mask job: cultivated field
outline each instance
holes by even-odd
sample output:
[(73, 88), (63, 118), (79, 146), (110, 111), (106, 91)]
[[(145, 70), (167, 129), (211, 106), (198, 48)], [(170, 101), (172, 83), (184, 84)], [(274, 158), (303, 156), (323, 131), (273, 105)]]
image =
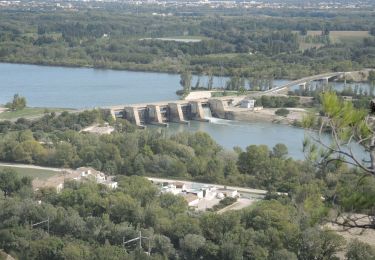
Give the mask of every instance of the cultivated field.
[(372, 37), (369, 33), (368, 31), (331, 31), (329, 35), (332, 43), (358, 43), (362, 42), (365, 38)]
[[(330, 31), (329, 35), (329, 39), (330, 43), (335, 44), (343, 43), (350, 44), (357, 44), (362, 42), (366, 38), (372, 37), (368, 31)], [(308, 31), (306, 36), (299, 35), (300, 47), (301, 50), (304, 50), (312, 48), (319, 48), (325, 45), (324, 41), (318, 42), (320, 38), (315, 38), (322, 35), (322, 31)], [(298, 30), (294, 32), (299, 34)]]

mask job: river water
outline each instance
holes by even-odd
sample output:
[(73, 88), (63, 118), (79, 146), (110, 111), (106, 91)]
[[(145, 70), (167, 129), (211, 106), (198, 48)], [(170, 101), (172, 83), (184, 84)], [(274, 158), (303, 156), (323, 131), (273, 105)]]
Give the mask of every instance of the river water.
[[(162, 73), (119, 71), (84, 68), (70, 68), (43, 66), (14, 64), (0, 63), (0, 105), (10, 101), (15, 93), (25, 96), (29, 106), (40, 107), (79, 108), (90, 108), (113, 105), (175, 100), (179, 99), (175, 93), (179, 88), (179, 75)], [(279, 143), (285, 143), (288, 147), (290, 156), (297, 159), (303, 159), (302, 144), (305, 133), (303, 129), (282, 125), (262, 122), (250, 123), (231, 121), (219, 119), (211, 119), (212, 123), (196, 122), (191, 122), (189, 126), (178, 124), (171, 124), (167, 130), (169, 134), (182, 131), (204, 131), (211, 135), (219, 144), (228, 149), (238, 146), (244, 148), (251, 144), (267, 144), (270, 148)], [(225, 84), (226, 78), (215, 77), (213, 86), (221, 86)], [(275, 80), (274, 85), (285, 84), (285, 80)], [(202, 77), (200, 81), (203, 85), (207, 85), (207, 78)], [(198, 78), (193, 76), (193, 86)]]

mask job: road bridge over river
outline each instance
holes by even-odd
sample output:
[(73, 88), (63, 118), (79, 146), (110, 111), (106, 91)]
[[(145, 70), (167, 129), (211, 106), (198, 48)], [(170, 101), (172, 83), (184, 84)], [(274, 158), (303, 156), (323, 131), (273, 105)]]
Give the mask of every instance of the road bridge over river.
[(250, 94), (249, 96), (228, 96), (211, 98), (198, 95), (193, 95), (193, 99), (187, 100), (165, 101), (142, 104), (133, 104), (105, 107), (109, 109), (115, 118), (124, 118), (140, 127), (144, 127), (147, 124), (154, 124), (162, 126), (168, 126), (168, 122), (184, 123), (184, 124), (191, 120), (207, 121), (205, 111), (212, 112), (213, 117), (226, 118), (226, 108), (229, 107), (240, 106), (242, 101), (245, 99), (252, 99), (264, 95), (274, 95), (282, 91), (284, 91), (294, 86), (301, 86), (305, 87), (308, 82), (321, 80), (327, 85), (330, 79), (340, 77), (344, 79), (349, 75), (352, 76), (355, 74), (362, 74), (366, 71), (368, 73), (369, 69), (366, 70), (349, 72), (332, 72), (301, 78), (273, 88), (268, 90)]
[(292, 81), (277, 87), (273, 88), (269, 90), (258, 93), (255, 95), (268, 95), (277, 93), (282, 91), (287, 90), (292, 87), (300, 85), (304, 86), (309, 82), (313, 81), (322, 80), (326, 83), (328, 83), (329, 79), (336, 77), (342, 76), (346, 76), (345, 75), (346, 72), (330, 72), (332, 73), (327, 73), (306, 77)]

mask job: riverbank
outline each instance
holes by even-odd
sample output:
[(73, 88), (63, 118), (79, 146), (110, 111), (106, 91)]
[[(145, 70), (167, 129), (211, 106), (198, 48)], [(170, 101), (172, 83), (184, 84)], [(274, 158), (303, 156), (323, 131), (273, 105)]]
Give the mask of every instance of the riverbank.
[(226, 112), (227, 119), (251, 123), (258, 122), (267, 122), (272, 123), (283, 124), (292, 126), (296, 126), (296, 122), (301, 122), (303, 118), (308, 112), (306, 109), (300, 108), (286, 108), (289, 112), (289, 114), (285, 116), (281, 116), (274, 114), (279, 108), (264, 108), (260, 110), (254, 111), (248, 109), (234, 108), (229, 108)]
[[(62, 62), (54, 61), (41, 61), (15, 60), (0, 59), (0, 64), (10, 64), (27, 65), (31, 65), (49, 67), (77, 68), (86, 68), (98, 70), (104, 70), (123, 71), (136, 72), (159, 73), (163, 73), (175, 75), (179, 74), (182, 70), (186, 68), (177, 64), (173, 64), (167, 67), (163, 66), (157, 66), (154, 64), (128, 64), (124, 63), (118, 64), (109, 64), (103, 65), (83, 63)], [(227, 77), (238, 76), (238, 72), (228, 73), (232, 70), (229, 70), (227, 74), (213, 68), (212, 68), (211, 72), (213, 76), (218, 77)], [(272, 80), (295, 80), (303, 77), (312, 76), (307, 74), (303, 75), (296, 76), (294, 73), (289, 75), (285, 75), (282, 77), (276, 77)], [(353, 78), (349, 78), (350, 81), (355, 82), (367, 82), (367, 77), (357, 80)], [(196, 76), (200, 76), (202, 74), (195, 72), (197, 71), (191, 70), (192, 74)], [(329, 73), (334, 71), (321, 71), (318, 73)], [(340, 81), (344, 82), (344, 78)]]
[(31, 107), (27, 107), (21, 110), (12, 111), (7, 109), (8, 108), (0, 107), (0, 121), (3, 120), (8, 120), (12, 121), (16, 120), (20, 118), (23, 118), (31, 120), (32, 119), (36, 119), (41, 117), (47, 113), (61, 113), (65, 111), (71, 112), (75, 111), (77, 111), (71, 108), (55, 108)]

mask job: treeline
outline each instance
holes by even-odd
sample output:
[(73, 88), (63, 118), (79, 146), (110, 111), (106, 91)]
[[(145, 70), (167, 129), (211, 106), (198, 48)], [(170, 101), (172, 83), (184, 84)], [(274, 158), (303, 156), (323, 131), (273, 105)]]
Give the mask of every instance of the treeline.
[[(236, 75), (243, 77), (257, 76), (277, 78), (297, 78), (326, 71), (343, 71), (375, 66), (373, 59), (368, 58), (375, 53), (374, 41), (366, 38), (364, 43), (331, 44), (327, 42), (325, 47), (309, 49), (301, 52), (297, 32), (309, 30), (369, 30), (374, 24), (365, 12), (362, 17), (353, 12), (345, 15), (335, 14), (335, 19), (319, 16), (308, 19), (296, 16), (290, 17), (282, 11), (277, 16), (237, 16), (229, 17), (220, 15), (216, 16), (205, 15), (199, 16), (176, 16), (160, 17), (144, 14), (138, 16), (125, 14), (114, 10), (78, 11), (74, 14), (61, 12), (49, 14), (42, 12), (22, 12), (22, 15), (15, 16), (13, 12), (2, 10), (0, 21), (0, 60), (4, 62), (15, 62), (75, 66), (88, 66), (102, 68), (179, 72), (187, 69), (197, 74)], [(145, 38), (167, 37), (198, 38), (201, 42), (183, 42), (152, 40), (145, 40)]]
[[(297, 189), (288, 196), (280, 196), (270, 194), (262, 201), (249, 208), (239, 211), (228, 212), (224, 214), (191, 212), (182, 197), (169, 194), (159, 194), (158, 188), (144, 178), (136, 176), (126, 177), (118, 177), (119, 187), (115, 190), (110, 190), (104, 186), (89, 182), (84, 184), (74, 182), (67, 182), (62, 192), (58, 194), (52, 189), (43, 189), (34, 193), (31, 187), (31, 179), (18, 177), (16, 173), (10, 170), (1, 170), (0, 175), (0, 191), (6, 192), (0, 198), (0, 247), (8, 253), (22, 259), (112, 259), (227, 259), (271, 259), (336, 259), (335, 255), (340, 252), (346, 254), (346, 259), (360, 260), (373, 258), (375, 254), (374, 247), (354, 239), (347, 244), (340, 235), (320, 226), (328, 212), (334, 185), (338, 185), (334, 202), (342, 201), (343, 208), (356, 206), (355, 210), (360, 211), (367, 207), (364, 202), (375, 195), (373, 179), (367, 179), (358, 186), (356, 174), (344, 170), (337, 174), (324, 177), (314, 174), (304, 177)], [(137, 243), (131, 243), (123, 247), (123, 241), (134, 239), (139, 235), (139, 230), (146, 239), (142, 239), (141, 249)], [(42, 223), (31, 227), (30, 223)], [(322, 196), (326, 197), (327, 203), (322, 200)], [(249, 160), (260, 159), (252, 156)], [(364, 203), (357, 203), (359, 198)], [(145, 255), (149, 250), (151, 255)]]
[[(244, 149), (224, 150), (205, 133), (182, 133), (169, 137), (162, 132), (134, 129), (124, 119), (112, 123), (116, 129), (115, 133), (101, 136), (79, 132), (78, 129), (94, 122), (102, 122), (107, 115), (104, 111), (95, 110), (74, 114), (64, 113), (60, 115), (48, 114), (34, 121), (21, 120), (5, 123), (7, 131), (2, 131), (0, 142), (0, 160), (64, 167), (90, 166), (116, 176), (119, 186), (115, 191), (94, 183), (67, 182), (62, 192), (57, 194), (54, 189), (42, 189), (33, 193), (30, 177), (18, 177), (14, 171), (0, 169), (0, 248), (21, 259), (226, 259), (301, 259), (334, 259), (337, 252), (345, 252), (347, 259), (372, 259), (375, 250), (369, 245), (356, 241), (345, 242), (339, 235), (322, 227), (332, 212), (338, 211), (365, 214), (370, 214), (374, 206), (375, 180), (372, 176), (364, 177), (360, 171), (339, 162), (317, 167), (310, 161), (297, 161), (289, 158), (286, 146), (280, 143), (271, 149), (263, 145), (251, 145)], [(158, 188), (142, 177), (144, 175), (187, 179), (265, 189), (269, 191), (265, 199), (246, 209), (222, 214), (195, 212), (190, 210), (182, 197), (166, 194), (160, 194)], [(142, 249), (137, 248), (136, 243), (123, 248), (123, 242), (138, 237), (139, 231), (150, 240), (142, 240)], [(148, 256), (144, 253), (150, 249), (152, 255)], [(285, 192), (285, 195), (278, 195), (276, 191)], [(30, 223), (42, 223), (31, 227)]]
[[(234, 151), (228, 151), (219, 146), (212, 138), (205, 133), (182, 133), (166, 138), (164, 133), (150, 130), (138, 131), (125, 120), (120, 120), (114, 125), (117, 131), (113, 134), (100, 136), (92, 134), (86, 134), (77, 132), (82, 128), (95, 122), (102, 120), (102, 114), (97, 111), (87, 112), (79, 114), (62, 113), (60, 116), (46, 115), (42, 118), (32, 122), (22, 119), (15, 122), (2, 122), (0, 129), (3, 134), (0, 143), (0, 160), (5, 161), (49, 166), (74, 168), (82, 166), (90, 166), (112, 175), (149, 175), (163, 177), (171, 177), (191, 179), (204, 182), (212, 182), (285, 191), (293, 189), (304, 169), (303, 163), (288, 159), (286, 145), (276, 145), (272, 151), (265, 147), (248, 147), (252, 150), (244, 151), (237, 147)], [(246, 164), (247, 157), (252, 155), (260, 157), (257, 163), (268, 166), (265, 168)], [(288, 175), (288, 184), (279, 182)], [(254, 177), (257, 168), (263, 172)], [(277, 168), (271, 167), (278, 164)]]
[(258, 106), (262, 106), (268, 108), (278, 108), (291, 107), (289, 108), (295, 107), (300, 104), (299, 103), (299, 97), (293, 97), (287, 96), (289, 97), (279, 96), (266, 96), (264, 95), (257, 99), (256, 100), (256, 105)]

